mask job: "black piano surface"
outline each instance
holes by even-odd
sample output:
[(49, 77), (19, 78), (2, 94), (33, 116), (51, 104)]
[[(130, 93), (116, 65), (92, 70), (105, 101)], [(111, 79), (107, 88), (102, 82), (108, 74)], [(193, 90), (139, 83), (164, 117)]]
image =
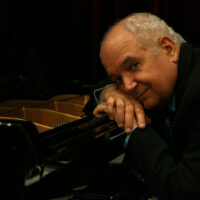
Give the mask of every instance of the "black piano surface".
[(91, 115), (82, 117), (69, 123), (62, 124), (51, 129), (44, 131), (40, 135), (34, 123), (24, 120), (0, 119), (1, 149), (1, 155), (2, 159), (1, 170), (3, 176), (2, 180), (3, 186), (1, 187), (2, 193), (10, 199), (27, 200), (38, 199), (47, 200), (68, 199), (72, 200), (91, 199), (101, 200), (106, 199), (126, 200), (127, 199), (140, 200), (149, 198), (149, 194), (145, 185), (139, 178), (130, 174), (125, 170), (122, 162), (124, 151), (123, 142), (126, 136), (123, 130), (117, 127), (115, 123), (106, 117), (97, 118)]

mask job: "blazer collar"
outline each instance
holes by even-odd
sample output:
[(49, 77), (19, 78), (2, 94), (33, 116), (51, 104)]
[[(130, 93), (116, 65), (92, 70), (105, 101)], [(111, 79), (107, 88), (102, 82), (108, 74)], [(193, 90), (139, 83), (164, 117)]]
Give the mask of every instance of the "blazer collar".
[(192, 69), (191, 65), (192, 59), (192, 45), (188, 43), (183, 43), (180, 48), (179, 60), (178, 63), (178, 75), (175, 89), (176, 99), (176, 108), (178, 108), (181, 100), (183, 96), (184, 92), (187, 82), (189, 75)]

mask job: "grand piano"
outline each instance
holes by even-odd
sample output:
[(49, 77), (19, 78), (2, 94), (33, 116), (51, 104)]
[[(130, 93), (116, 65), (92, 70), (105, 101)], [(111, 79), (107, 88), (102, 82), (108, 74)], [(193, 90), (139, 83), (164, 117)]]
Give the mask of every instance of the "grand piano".
[(69, 94), (64, 94), (55, 96), (47, 100), (8, 100), (0, 103), (1, 164), (1, 169), (2, 179), (1, 194), (9, 199), (27, 200), (38, 199), (46, 200), (67, 199), (75, 200), (88, 199), (96, 199), (100, 200), (107, 199), (133, 199), (137, 200), (148, 199), (149, 195), (144, 183), (137, 177), (127, 173), (122, 163), (124, 151), (123, 143), (126, 135), (122, 129), (118, 128), (114, 121), (109, 120), (106, 116), (98, 118), (92, 115), (87, 115), (82, 111), (89, 99), (89, 95)]

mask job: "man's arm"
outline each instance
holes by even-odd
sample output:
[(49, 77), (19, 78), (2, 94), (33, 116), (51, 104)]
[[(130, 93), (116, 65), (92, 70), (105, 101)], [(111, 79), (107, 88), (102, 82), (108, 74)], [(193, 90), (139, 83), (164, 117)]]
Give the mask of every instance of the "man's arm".
[(119, 127), (124, 127), (126, 133), (131, 133), (133, 128), (137, 126), (142, 129), (145, 128), (146, 124), (150, 123), (150, 119), (145, 115), (144, 109), (142, 105), (132, 97), (120, 91), (115, 85), (116, 84), (113, 84), (107, 87), (101, 92), (100, 99), (102, 103), (98, 104), (96, 108), (94, 109), (93, 114), (99, 117), (105, 114), (106, 113), (109, 117), (111, 120), (115, 120)]

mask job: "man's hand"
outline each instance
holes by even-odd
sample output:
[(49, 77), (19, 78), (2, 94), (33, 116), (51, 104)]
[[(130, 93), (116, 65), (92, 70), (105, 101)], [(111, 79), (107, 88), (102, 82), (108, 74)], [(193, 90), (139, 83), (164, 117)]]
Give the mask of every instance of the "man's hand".
[(124, 127), (126, 133), (131, 133), (132, 129), (137, 126), (142, 129), (145, 128), (146, 124), (150, 123), (150, 119), (146, 116), (142, 105), (132, 97), (123, 93), (120, 91), (113, 85), (114, 86), (110, 86), (103, 91), (101, 95), (101, 100), (104, 102), (100, 104), (94, 109), (93, 114), (99, 117), (103, 115), (107, 114), (111, 120), (115, 120), (119, 127)]

